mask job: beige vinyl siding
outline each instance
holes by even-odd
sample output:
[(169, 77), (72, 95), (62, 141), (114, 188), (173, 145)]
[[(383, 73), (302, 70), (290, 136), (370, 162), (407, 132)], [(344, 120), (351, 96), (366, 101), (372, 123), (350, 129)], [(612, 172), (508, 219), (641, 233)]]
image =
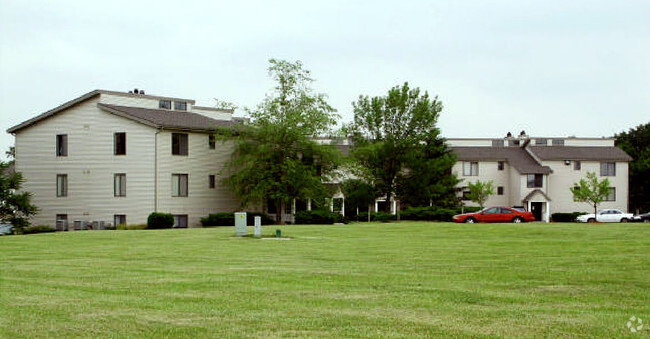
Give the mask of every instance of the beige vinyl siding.
[[(154, 109), (159, 109), (159, 102), (161, 99), (156, 98), (152, 98), (132, 96), (119, 95), (107, 93), (102, 93), (100, 97), (100, 103), (105, 104), (117, 105), (122, 106), (128, 106), (145, 108)], [(187, 102), (187, 111), (191, 111), (192, 106), (191, 102), (184, 100), (177, 100)], [(171, 103), (172, 110), (174, 106), (174, 100), (171, 100), (172, 104)], [(181, 112), (186, 112), (184, 111), (178, 111)]]
[[(162, 131), (157, 135), (158, 155), (158, 211), (175, 214), (188, 214), (188, 227), (195, 227), (200, 226), (200, 218), (212, 213), (233, 211), (237, 210), (239, 204), (230, 191), (219, 182), (221, 178), (218, 173), (230, 156), (232, 148), (230, 144), (223, 144), (218, 141), (214, 150), (208, 148), (208, 133), (188, 133), (188, 139), (189, 147), (187, 156), (171, 155), (171, 135), (177, 131)], [(188, 197), (172, 197), (172, 174), (184, 174), (188, 174)], [(209, 178), (211, 174), (216, 176), (216, 188), (209, 188)]]
[(554, 172), (549, 179), (549, 186), (548, 190), (549, 196), (552, 200), (551, 205), (552, 213), (561, 212), (574, 212), (576, 211), (593, 213), (593, 207), (586, 203), (573, 201), (573, 196), (569, 189), (586, 176), (587, 172), (595, 172), (600, 181), (606, 178), (610, 181), (610, 185), (616, 188), (616, 201), (607, 201), (599, 204), (599, 209), (612, 208), (617, 208), (627, 212), (628, 206), (628, 162), (616, 162), (616, 176), (600, 177), (600, 161), (586, 161), (582, 160), (580, 170), (573, 170), (573, 160), (569, 165), (565, 165), (564, 161), (545, 161), (543, 164), (551, 167)]
[[(105, 112), (95, 107), (99, 99), (95, 98), (70, 108), (21, 131), (16, 134), (17, 170), (22, 172), (26, 180), (23, 190), (33, 192), (33, 201), (40, 210), (33, 220), (34, 224), (54, 225), (56, 214), (67, 214), (70, 224), (75, 220), (113, 222), (113, 214), (125, 214), (129, 223), (145, 222), (147, 216), (153, 209), (154, 157), (154, 137), (155, 129)], [(113, 180), (115, 173), (127, 173), (127, 197), (114, 197)], [(113, 146), (115, 132), (127, 132), (127, 155), (115, 156)], [(56, 134), (68, 134), (68, 157), (55, 157), (55, 138)], [(68, 174), (68, 197), (56, 197), (56, 174)]]
[[(456, 186), (461, 187), (468, 186), (468, 183), (473, 183), (477, 181), (485, 182), (489, 181), (493, 181), (494, 191), (494, 195), (490, 196), (485, 204), (486, 206), (499, 205), (503, 205), (507, 206), (511, 205), (509, 197), (510, 188), (509, 179), (511, 169), (507, 162), (504, 163), (504, 170), (499, 171), (497, 161), (478, 161), (478, 176), (463, 176), (463, 161), (458, 161), (452, 168), (452, 172), (456, 174), (458, 178), (463, 180)], [(497, 195), (497, 186), (504, 186), (504, 195)], [(476, 203), (469, 201), (462, 202), (467, 206), (479, 206)]]

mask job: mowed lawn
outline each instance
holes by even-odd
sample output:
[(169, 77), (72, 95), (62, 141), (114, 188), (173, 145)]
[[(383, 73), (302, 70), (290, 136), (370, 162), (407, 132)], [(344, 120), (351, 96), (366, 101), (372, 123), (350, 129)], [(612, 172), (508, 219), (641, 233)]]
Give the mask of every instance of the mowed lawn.
[[(282, 226), (282, 232), (292, 240), (235, 238), (233, 227), (177, 230), (92, 231), (0, 237), (0, 338), (58, 337), (119, 338), (148, 337), (414, 337), (648, 337), (650, 333), (650, 227), (646, 224), (510, 224), (476, 225), (417, 222), (357, 224), (338, 226)], [(631, 333), (625, 324), (631, 316), (641, 317), (646, 325), (640, 333)], [(274, 234), (276, 226), (263, 228), (264, 234)]]

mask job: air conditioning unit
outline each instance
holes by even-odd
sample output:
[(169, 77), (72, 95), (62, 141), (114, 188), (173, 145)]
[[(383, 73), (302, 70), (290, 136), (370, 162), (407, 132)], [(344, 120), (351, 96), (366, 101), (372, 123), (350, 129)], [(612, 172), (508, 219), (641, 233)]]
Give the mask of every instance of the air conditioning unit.
[(78, 220), (75, 220), (74, 223), (74, 230), (82, 230), (82, 221)]
[(98, 230), (99, 228), (99, 221), (92, 221), (91, 225), (91, 229), (94, 230)]

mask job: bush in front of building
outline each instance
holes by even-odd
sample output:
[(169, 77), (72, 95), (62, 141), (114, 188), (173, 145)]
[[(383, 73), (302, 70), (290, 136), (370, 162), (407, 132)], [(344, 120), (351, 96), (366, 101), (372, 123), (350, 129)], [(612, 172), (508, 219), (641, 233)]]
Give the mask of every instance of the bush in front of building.
[(55, 232), (56, 230), (55, 228), (45, 225), (35, 225), (37, 226), (32, 226), (26, 227), (22, 229), (22, 234), (27, 234), (46, 233)]
[(326, 210), (318, 209), (320, 210), (302, 211), (295, 213), (295, 224), (332, 224), (341, 222), (345, 222), (345, 220), (341, 214), (336, 213)]
[(148, 216), (147, 223), (147, 229), (162, 229), (171, 228), (174, 224), (174, 218), (173, 214), (167, 213), (163, 213), (153, 212)]
[(459, 213), (455, 210), (431, 206), (425, 207), (409, 207), (400, 212), (400, 220), (406, 220), (429, 221), (451, 221), (453, 216)]
[(575, 222), (578, 216), (586, 214), (587, 213), (581, 212), (574, 212), (570, 213), (553, 213), (551, 216), (551, 220), (554, 222)]
[(235, 219), (234, 217), (234, 213), (230, 212), (223, 212), (219, 213), (210, 214), (206, 217), (200, 219), (201, 224), (205, 227), (220, 226), (234, 226)]

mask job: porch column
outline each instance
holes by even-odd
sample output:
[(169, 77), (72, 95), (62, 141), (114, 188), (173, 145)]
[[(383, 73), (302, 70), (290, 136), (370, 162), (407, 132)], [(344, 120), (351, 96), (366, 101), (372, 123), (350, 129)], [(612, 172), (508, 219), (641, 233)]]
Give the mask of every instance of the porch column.
[(311, 211), (311, 199), (309, 199), (311, 198), (307, 199), (307, 210), (310, 211)]
[(546, 205), (545, 216), (544, 215), (545, 222), (549, 223), (550, 221), (550, 202), (547, 201), (545, 205)]
[(343, 197), (342, 200), (341, 214), (344, 216), (345, 216), (345, 197)]

